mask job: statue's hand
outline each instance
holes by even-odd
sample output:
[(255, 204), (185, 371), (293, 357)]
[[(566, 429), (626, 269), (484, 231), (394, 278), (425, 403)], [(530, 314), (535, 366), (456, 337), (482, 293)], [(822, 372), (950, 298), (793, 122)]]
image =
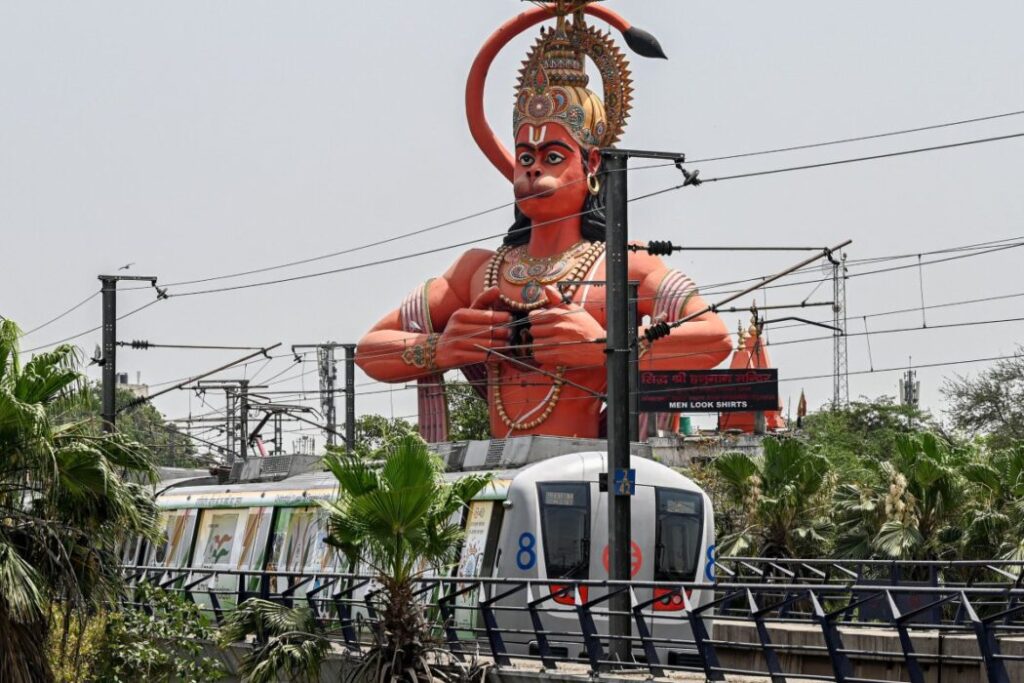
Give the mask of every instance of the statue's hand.
[(492, 287), (481, 293), (469, 308), (458, 309), (450, 318), (438, 341), (437, 350), (438, 365), (443, 368), (452, 368), (486, 361), (489, 349), (502, 348), (508, 345), (510, 312), (489, 309), (498, 298), (499, 292), (498, 287)]
[(570, 369), (584, 367), (602, 366), (604, 362), (603, 345), (597, 341), (605, 337), (605, 330), (597, 320), (584, 308), (575, 303), (565, 304), (557, 290), (548, 285), (545, 289), (550, 304), (548, 308), (532, 311), (529, 315), (530, 326), (529, 331), (533, 341), (532, 354), (539, 364), (547, 366), (565, 366)]

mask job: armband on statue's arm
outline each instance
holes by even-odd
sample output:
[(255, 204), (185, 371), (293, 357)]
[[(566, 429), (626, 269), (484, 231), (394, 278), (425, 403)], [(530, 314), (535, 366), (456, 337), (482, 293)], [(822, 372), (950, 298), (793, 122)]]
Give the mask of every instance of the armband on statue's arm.
[(657, 321), (672, 322), (682, 317), (682, 313), (688, 301), (698, 292), (693, 280), (686, 275), (676, 270), (668, 270), (658, 286), (654, 298), (654, 308), (651, 320)]
[(439, 334), (427, 334), (423, 341), (406, 347), (402, 352), (401, 357), (405, 364), (411, 366), (430, 372), (437, 370), (436, 359), (436, 351)]

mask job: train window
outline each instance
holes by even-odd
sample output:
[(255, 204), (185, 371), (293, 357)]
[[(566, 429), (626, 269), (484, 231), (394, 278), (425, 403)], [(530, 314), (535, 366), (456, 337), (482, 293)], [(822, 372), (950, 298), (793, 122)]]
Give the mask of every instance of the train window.
[(193, 509), (186, 510), (175, 510), (164, 512), (162, 516), (162, 530), (161, 537), (155, 545), (149, 548), (147, 564), (169, 567), (182, 567), (186, 565), (191, 548), (197, 515), (197, 511)]
[(703, 521), (703, 500), (699, 493), (664, 488), (656, 488), (656, 536), (655, 571), (654, 580), (659, 581), (667, 580), (690, 581), (694, 580), (700, 555)]
[(587, 579), (589, 574), (590, 518), (589, 484), (582, 482), (538, 483), (541, 515), (541, 529), (548, 577)]
[[(245, 522), (245, 527), (240, 539), (241, 546), (236, 565), (238, 569), (247, 570), (259, 570), (263, 568), (273, 508), (269, 507), (260, 507), (258, 508), (251, 508)], [(246, 582), (246, 589), (254, 591), (259, 588), (260, 578), (256, 575), (249, 575)]]
[(332, 570), (336, 565), (338, 557), (331, 548), (326, 545), (323, 539), (327, 529), (327, 516), (325, 511), (315, 508), (277, 508), (268, 556), (267, 569), (271, 571), (304, 572), (313, 573)]
[(205, 536), (205, 547), (202, 553), (201, 566), (206, 567), (226, 567), (230, 565), (239, 521), (241, 514), (237, 511), (221, 511), (204, 511), (204, 520), (209, 519), (208, 525), (203, 532)]

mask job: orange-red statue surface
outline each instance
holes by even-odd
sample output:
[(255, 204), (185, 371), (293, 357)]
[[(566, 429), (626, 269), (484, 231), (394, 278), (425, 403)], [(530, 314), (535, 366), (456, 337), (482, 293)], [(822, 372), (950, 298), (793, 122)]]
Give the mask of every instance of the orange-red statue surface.
[[(628, 43), (644, 56), (660, 56), (660, 48), (652, 38), (607, 9), (576, 0), (561, 0), (556, 6), (532, 8), (506, 23), (485, 43), (470, 72), (466, 95), (470, 132), (489, 160), (513, 183), (517, 218), (498, 250), (473, 249), (462, 255), (443, 275), (425, 282), (362, 337), (355, 360), (370, 377), (387, 382), (419, 381), (420, 430), (429, 441), (444, 440), (446, 429), (442, 373), (459, 368), (486, 393), (493, 437), (531, 434), (600, 437), (606, 372), (604, 366), (605, 302), (604, 288), (576, 282), (604, 280), (604, 223), (600, 148), (612, 146), (621, 136), (633, 92), (626, 60), (608, 35), (584, 23), (586, 12), (622, 31)], [(544, 30), (521, 70), (514, 112), (514, 154), (507, 151), (488, 126), (483, 113), (484, 81), (493, 58), (516, 34), (554, 15), (557, 25)], [(677, 328), (642, 351), (642, 369), (703, 369), (717, 366), (733, 350), (726, 326), (714, 313), (707, 313)], [(653, 321), (673, 321), (706, 306), (691, 279), (642, 251), (629, 254), (629, 279), (639, 282), (639, 313)], [(584, 59), (593, 59), (603, 80), (604, 100), (589, 89)]]

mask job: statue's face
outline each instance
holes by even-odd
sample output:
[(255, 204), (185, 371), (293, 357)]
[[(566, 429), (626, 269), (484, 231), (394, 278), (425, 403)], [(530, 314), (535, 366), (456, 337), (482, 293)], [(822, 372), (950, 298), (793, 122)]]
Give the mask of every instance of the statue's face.
[(518, 207), (534, 223), (558, 220), (580, 212), (588, 191), (586, 177), (588, 170), (595, 174), (600, 162), (600, 153), (596, 148), (585, 154), (563, 125), (556, 123), (548, 123), (540, 125), (525, 124), (520, 127), (516, 137), (514, 178), (513, 185)]

